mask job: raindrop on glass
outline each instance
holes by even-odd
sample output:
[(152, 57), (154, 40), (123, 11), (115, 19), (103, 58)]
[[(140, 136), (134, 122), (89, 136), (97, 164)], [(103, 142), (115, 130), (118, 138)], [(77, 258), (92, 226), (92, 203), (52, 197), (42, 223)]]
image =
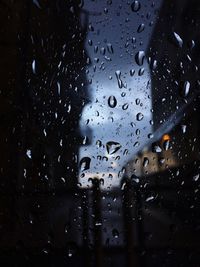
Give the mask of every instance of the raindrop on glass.
[(35, 75), (36, 73), (36, 63), (34, 59), (32, 62), (32, 70)]
[(141, 113), (139, 113), (136, 115), (136, 119), (139, 121), (141, 121), (144, 117), (145, 116)]
[(147, 167), (149, 163), (149, 160), (146, 156), (143, 161), (143, 167)]
[(33, 2), (37, 7), (41, 9), (41, 7), (38, 1), (39, 0), (33, 0)]
[(193, 175), (193, 179), (195, 182), (198, 181), (200, 175), (198, 174), (194, 176)]
[(89, 157), (85, 157), (81, 159), (80, 162), (80, 167), (81, 171), (84, 171), (89, 169), (90, 168), (90, 164), (91, 160)]
[(30, 159), (32, 158), (31, 151), (29, 148), (26, 152), (27, 157)]
[(108, 43), (107, 45), (107, 49), (110, 54), (113, 54), (113, 47), (111, 43)]
[(175, 32), (174, 31), (174, 36), (177, 44), (181, 49), (183, 45), (183, 41), (181, 37)]
[(127, 110), (129, 106), (128, 103), (125, 103), (122, 107), (123, 110)]
[(145, 56), (145, 52), (144, 51), (140, 51), (136, 53), (135, 58), (136, 63), (140, 66), (142, 66), (144, 61)]
[(164, 141), (163, 146), (163, 147), (165, 151), (169, 150), (170, 146), (170, 142), (171, 141), (168, 140)]
[(188, 96), (190, 89), (190, 82), (188, 81), (186, 81), (183, 86), (183, 96), (186, 97)]
[(117, 229), (113, 229), (112, 232), (112, 234), (114, 238), (118, 238), (119, 237), (119, 233)]
[(152, 152), (157, 153), (163, 152), (162, 151), (162, 150), (160, 146), (156, 144), (152, 144)]
[(181, 129), (183, 134), (187, 133), (186, 132), (187, 126), (185, 125), (181, 125)]
[(112, 141), (108, 142), (107, 141), (106, 147), (108, 154), (111, 155), (117, 152), (121, 147), (120, 143)]
[(115, 108), (117, 104), (117, 100), (116, 100), (115, 96), (110, 96), (108, 99), (108, 103), (109, 107), (114, 108)]
[(146, 202), (149, 202), (154, 200), (154, 196), (149, 196), (151, 197), (146, 198)]
[(132, 77), (135, 73), (135, 70), (133, 69), (130, 70), (130, 74)]
[(144, 68), (140, 68), (138, 72), (138, 75), (141, 76), (144, 74), (145, 69)]
[(143, 30), (144, 32), (145, 26), (142, 22), (142, 24), (140, 24), (137, 30), (138, 33), (141, 33)]
[(121, 77), (121, 72), (122, 71), (118, 70), (115, 72), (118, 83), (119, 88), (121, 89), (123, 86), (123, 85), (120, 75)]
[(139, 10), (141, 7), (141, 5), (139, 1), (133, 1), (133, 3), (131, 5), (131, 10), (134, 12), (140, 11)]

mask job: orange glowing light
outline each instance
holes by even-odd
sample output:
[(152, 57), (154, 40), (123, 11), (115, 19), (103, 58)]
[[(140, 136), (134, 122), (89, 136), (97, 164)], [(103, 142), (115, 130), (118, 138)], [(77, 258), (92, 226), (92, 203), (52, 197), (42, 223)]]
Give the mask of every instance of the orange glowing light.
[(164, 134), (162, 138), (163, 141), (169, 141), (170, 140), (170, 136), (168, 134)]

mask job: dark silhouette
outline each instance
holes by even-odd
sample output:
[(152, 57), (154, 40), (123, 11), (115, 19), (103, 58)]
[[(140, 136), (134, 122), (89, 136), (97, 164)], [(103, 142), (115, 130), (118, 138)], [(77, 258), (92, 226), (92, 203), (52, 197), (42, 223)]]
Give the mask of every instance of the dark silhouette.
[[(39, 263), (48, 263), (57, 261), (59, 267), (68, 262), (74, 267), (74, 259), (70, 260), (70, 255), (78, 250), (78, 229), (74, 220), (78, 217), (77, 210), (82, 196), (77, 187), (78, 179), (78, 153), (82, 140), (79, 125), (79, 121), (82, 110), (88, 99), (86, 72), (86, 66), (90, 63), (84, 46), (87, 30), (87, 19), (85, 25), (81, 25), (82, 1), (74, 0), (36, 1), (1, 1), (1, 38), (0, 43), (2, 56), (1, 67), (1, 92), (0, 96), (1, 118), (1, 181), (0, 185), (1, 193), (1, 216), (0, 261), (3, 266), (11, 265), (15, 262), (21, 266), (27, 265), (29, 261), (33, 261), (33, 265)], [(13, 253), (13, 258), (9, 256)]]
[(39, 182), (41, 189), (41, 180), (47, 180), (48, 186), (55, 189), (59, 187), (73, 188), (77, 183), (78, 149), (81, 139), (79, 129), (79, 119), (87, 98), (87, 89), (85, 71), (87, 57), (84, 47), (86, 29), (82, 29), (80, 23), (80, 3), (77, 1), (48, 1), (39, 9), (33, 7), (28, 22), (29, 28), (27, 33), (26, 64), (25, 87), (23, 113), (26, 130), (23, 150), (31, 149), (32, 159), (31, 163), (27, 162), (28, 166), (27, 173), (32, 180), (31, 189)]
[[(128, 226), (133, 230), (135, 226), (139, 227), (133, 232), (138, 238), (138, 245), (128, 234), (127, 242), (132, 250), (136, 252), (135, 259), (139, 259), (137, 266), (199, 266), (199, 239), (200, 235), (199, 226), (199, 202), (197, 204), (199, 183), (200, 155), (199, 138), (200, 129), (199, 116), (199, 33), (200, 11), (200, 2), (196, 0), (190, 1), (181, 1), (165, 0), (162, 4), (153, 33), (146, 56), (149, 60), (151, 69), (152, 99), (154, 130), (154, 138), (149, 140), (149, 151), (154, 140), (160, 146), (162, 151), (155, 153), (154, 165), (160, 166), (160, 171), (153, 173), (144, 172), (143, 176), (138, 178), (133, 175), (129, 177), (124, 177), (123, 181), (130, 185), (125, 187), (127, 202), (132, 204), (134, 212), (140, 212)], [(170, 150), (165, 151), (162, 137), (165, 133), (170, 135)], [(174, 167), (168, 166), (168, 161), (170, 157), (174, 158)], [(142, 161), (142, 151), (137, 155)], [(134, 259), (129, 257), (129, 267)], [(150, 153), (149, 161), (154, 157)], [(188, 129), (184, 132), (183, 125)], [(166, 160), (163, 165), (161, 159)], [(136, 221), (140, 215), (140, 220)], [(193, 181), (196, 176), (196, 182)], [(133, 194), (137, 195), (136, 199)]]

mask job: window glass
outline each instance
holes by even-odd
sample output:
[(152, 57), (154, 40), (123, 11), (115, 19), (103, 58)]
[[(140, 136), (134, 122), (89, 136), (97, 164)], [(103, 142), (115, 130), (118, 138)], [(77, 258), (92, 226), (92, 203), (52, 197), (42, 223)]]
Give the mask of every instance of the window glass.
[(199, 194), (200, 156), (199, 92), (200, 88), (199, 63), (200, 2), (196, 0), (66, 0), (32, 0), (28, 1), (2, 0), (0, 4), (0, 76), (1, 80), (0, 93), (1, 128), (0, 135), (0, 266), (69, 266), (142, 267), (163, 266), (198, 267), (200, 262)]

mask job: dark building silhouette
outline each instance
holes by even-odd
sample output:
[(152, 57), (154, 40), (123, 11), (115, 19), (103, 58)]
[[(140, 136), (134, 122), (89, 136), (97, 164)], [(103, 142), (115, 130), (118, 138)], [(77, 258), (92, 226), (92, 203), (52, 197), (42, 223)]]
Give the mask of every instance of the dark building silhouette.
[(47, 184), (53, 189), (65, 187), (69, 189), (77, 185), (78, 148), (80, 144), (79, 119), (87, 98), (87, 90), (85, 72), (85, 68), (87, 57), (84, 47), (84, 43), (86, 32), (81, 28), (80, 21), (80, 8), (81, 4), (77, 1), (48, 1), (39, 8), (33, 6), (28, 8), (30, 9), (30, 15), (27, 19), (27, 30), (21, 40), (24, 46), (21, 53), (26, 63), (25, 70), (24, 97), (23, 113), (26, 130), (25, 137), (24, 149), (30, 149), (32, 154), (32, 163), (27, 162), (28, 166), (27, 172), (30, 172), (29, 176), (33, 181), (31, 187), (36, 184), (34, 178), (41, 184), (41, 178), (48, 180)]
[[(0, 1), (1, 25), (0, 30), (1, 34), (0, 47), (2, 59), (0, 64), (1, 78), (0, 100), (1, 114), (1, 155), (0, 161), (1, 181), (0, 186), (1, 194), (0, 261), (2, 266), (11, 266), (15, 263), (20, 266), (40, 263), (55, 264), (55, 260), (60, 267), (70, 260), (70, 256), (77, 248), (81, 238), (78, 225), (81, 219), (78, 214), (78, 205), (81, 205), (82, 198), (77, 187), (78, 161), (78, 151), (82, 141), (79, 125), (79, 121), (83, 107), (88, 101), (87, 83), (85, 72), (85, 66), (90, 63), (84, 48), (87, 26), (81, 24), (82, 1), (66, 1), (62, 0), (52, 1), (11, 1)], [(79, 266), (79, 257), (76, 263), (71, 260), (69, 264)], [(49, 255), (44, 258), (45, 253)]]
[[(151, 70), (153, 118), (155, 135), (153, 141), (149, 140), (150, 160), (152, 165), (158, 165), (158, 171), (154, 173), (146, 173), (143, 165), (144, 173), (138, 184), (134, 174), (126, 180), (128, 195), (128, 201), (132, 203), (133, 209), (137, 214), (136, 218), (140, 218), (139, 222), (132, 222), (132, 229), (137, 226), (134, 234), (138, 236), (138, 244), (129, 236), (128, 241), (132, 247), (136, 246), (134, 251), (139, 251), (135, 258), (139, 260), (136, 266), (198, 266), (200, 261), (199, 256), (199, 203), (199, 181), (198, 177), (200, 168), (199, 159), (199, 87), (199, 31), (200, 5), (199, 1), (180, 1), (164, 1), (158, 13), (158, 18), (146, 55), (150, 63)], [(170, 147), (166, 152), (162, 137), (165, 133), (170, 136)], [(160, 146), (161, 150), (152, 155), (154, 145)], [(142, 163), (144, 159), (143, 151), (138, 156)], [(174, 159), (174, 167), (168, 164), (170, 158)], [(188, 85), (190, 90), (185, 90)], [(133, 259), (129, 259), (130, 265)], [(153, 147), (150, 142), (154, 142)]]

